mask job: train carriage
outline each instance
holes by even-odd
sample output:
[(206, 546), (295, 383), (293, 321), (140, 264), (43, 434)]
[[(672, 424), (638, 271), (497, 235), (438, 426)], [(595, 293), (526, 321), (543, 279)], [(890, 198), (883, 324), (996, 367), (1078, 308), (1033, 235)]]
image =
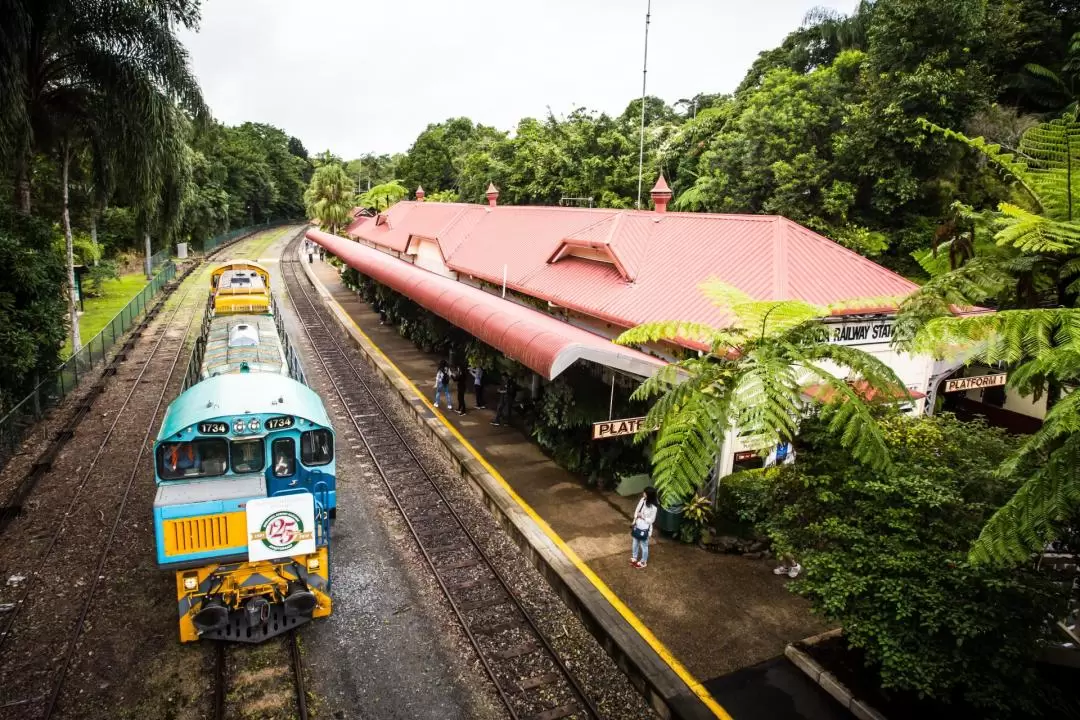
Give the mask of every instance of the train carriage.
[(154, 506), (158, 566), (175, 571), (181, 641), (209, 638), (254, 642), (269, 638), (308, 620), (330, 614), (328, 550), (330, 513), (335, 504), (334, 432), (321, 400), (310, 388), (285, 376), (273, 374), (229, 374), (205, 379), (182, 394), (168, 409), (155, 446), (155, 475), (158, 488)]
[(269, 271), (263, 266), (255, 262), (244, 260), (226, 261), (211, 272), (211, 284), (212, 308), (215, 315), (243, 313), (258, 314), (267, 314), (271, 313), (270, 282)]

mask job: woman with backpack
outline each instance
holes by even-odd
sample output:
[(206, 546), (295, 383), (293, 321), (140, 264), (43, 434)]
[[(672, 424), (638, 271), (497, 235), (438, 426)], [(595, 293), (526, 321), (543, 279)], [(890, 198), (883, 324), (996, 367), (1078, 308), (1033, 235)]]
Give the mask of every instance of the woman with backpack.
[(646, 568), (649, 552), (649, 541), (652, 527), (656, 519), (658, 511), (658, 502), (656, 490), (652, 487), (647, 487), (644, 492), (636, 507), (633, 521), (631, 527), (632, 543), (631, 566), (640, 569)]
[(434, 407), (439, 409), (440, 405), (439, 400), (441, 395), (445, 396), (447, 410), (453, 410), (450, 393), (450, 372), (446, 361), (440, 361), (436, 375), (435, 383), (436, 385)]

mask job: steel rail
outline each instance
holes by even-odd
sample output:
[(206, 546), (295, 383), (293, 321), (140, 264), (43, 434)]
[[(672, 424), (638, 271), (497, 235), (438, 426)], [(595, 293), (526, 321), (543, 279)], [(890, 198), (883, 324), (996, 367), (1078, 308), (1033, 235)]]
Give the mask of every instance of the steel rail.
[(82, 477), (57, 527), (44, 551), (35, 558), (35, 566), (39, 570), (32, 575), (8, 616), (4, 628), (0, 633), (0, 650), (2, 650), (31, 590), (36, 586), (35, 579), (40, 573), (45, 561), (50, 557), (66, 526), (66, 521), (74, 511), (89, 480), (114, 433), (116, 428), (132, 398), (140, 387), (143, 378), (166, 337), (169, 328), (175, 320), (190, 290), (190, 287), (181, 297), (167, 321), (165, 329), (160, 333), (121, 406), (116, 412), (114, 418)]
[[(105, 543), (100, 553), (92, 582), (75, 627), (65, 648), (60, 673), (46, 707), (45, 720), (52, 717), (73, 659), (73, 652), (85, 626), (85, 622), (102, 579), (104, 570), (115, 535), (119, 528), (134, 481), (138, 474), (148, 441), (158, 424), (157, 417), (164, 403), (195, 319), (199, 314), (196, 310), (189, 318), (170, 364), (168, 373), (141, 440), (114, 519)], [(193, 289), (194, 285), (185, 290), (170, 321), (174, 319)], [(162, 333), (154, 353), (169, 330), (167, 326)], [(149, 365), (149, 357), (140, 373), (140, 379)]]
[[(296, 697), (297, 720), (309, 720), (309, 715), (305, 685), (303, 676), (304, 668), (296, 630), (289, 631), (284, 638), (288, 652)], [(227, 679), (227, 641), (215, 641), (213, 704), (213, 720), (226, 720)]]
[[(462, 606), (442, 576), (440, 566), (431, 555), (441, 551), (423, 539), (428, 535), (414, 524), (415, 514), (408, 511), (390, 479), (391, 468), (387, 468), (381, 448), (389, 445), (373, 445), (372, 439), (387, 439), (369, 437), (370, 432), (362, 427), (354, 408), (330, 366), (329, 354), (336, 354), (349, 369), (380, 418), (391, 431), (390, 444), (405, 452), (421, 479), (420, 485), (432, 488), (446, 510), (445, 519), (451, 519), (456, 526), (448, 531), (438, 530), (436, 537), (457, 531), (468, 540), (468, 547), (441, 546), (446, 549), (458, 551), (472, 547), (506, 596), (490, 605), (509, 603), (524, 622), (515, 622), (484, 628), (488, 633), (524, 627), (539, 641), (540, 647), (519, 646), (522, 655), (543, 651), (566, 681), (566, 687), (580, 705), (556, 707), (524, 717), (536, 720), (548, 720), (575, 715), (599, 718), (600, 714), (576, 678), (551, 646), (550, 642), (449, 501), (447, 496), (394, 424), (347, 352), (343, 349), (304, 285), (308, 280), (299, 278), (298, 260), (293, 257), (300, 235), (286, 249), (281, 264), (283, 281), (291, 281), (307, 307), (306, 313), (299, 296), (292, 302), (305, 333), (379, 474), (462, 627), (512, 717), (521, 718), (491, 662), (495, 653), (486, 651), (476, 636)], [(535, 678), (537, 683), (519, 686), (523, 696), (531, 689), (550, 686), (559, 680), (549, 674)], [(311, 330), (320, 326), (329, 342), (320, 345)], [(404, 497), (419, 497), (425, 493), (421, 492)], [(373, 416), (369, 411), (364, 414), (367, 421)], [(505, 660), (517, 657), (503, 653)], [(456, 569), (453, 565), (442, 570)]]

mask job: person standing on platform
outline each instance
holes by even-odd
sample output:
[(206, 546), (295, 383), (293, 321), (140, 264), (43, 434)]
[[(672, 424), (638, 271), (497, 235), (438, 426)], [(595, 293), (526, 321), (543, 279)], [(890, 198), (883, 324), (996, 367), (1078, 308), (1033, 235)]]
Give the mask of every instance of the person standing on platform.
[(469, 372), (473, 378), (473, 382), (475, 401), (475, 407), (479, 409), (486, 409), (483, 400), (483, 370), (478, 366), (469, 368)]
[(509, 373), (505, 373), (503, 385), (499, 388), (500, 398), (495, 417), (491, 424), (495, 426), (508, 425), (510, 422), (513, 401), (516, 394), (516, 384), (514, 378)]
[(649, 552), (649, 543), (652, 527), (656, 519), (658, 511), (658, 502), (656, 490), (652, 487), (647, 487), (644, 492), (636, 507), (633, 521), (631, 527), (632, 543), (631, 566), (640, 569), (646, 568)]
[(456, 366), (454, 375), (457, 385), (457, 414), (462, 415), (466, 414), (465, 397), (470, 376), (464, 363), (462, 363)]
[(450, 372), (446, 361), (440, 361), (435, 380), (436, 386), (434, 405), (436, 409), (440, 407), (439, 400), (441, 395), (445, 396), (447, 410), (453, 410), (449, 389), (450, 379)]

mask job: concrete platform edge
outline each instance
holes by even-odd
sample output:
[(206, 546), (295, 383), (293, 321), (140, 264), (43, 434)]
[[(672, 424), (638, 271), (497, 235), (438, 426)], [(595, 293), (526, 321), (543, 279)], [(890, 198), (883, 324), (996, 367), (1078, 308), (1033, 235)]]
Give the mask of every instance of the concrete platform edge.
[(648, 628), (634, 626), (604, 593), (614, 594), (576, 558), (571, 558), (552, 529), (523, 502), (465, 440), (439, 418), (414, 386), (372, 342), (339, 305), (306, 263), (301, 263), (309, 280), (339, 323), (359, 346), (365, 359), (396, 392), (403, 405), (410, 409), (417, 424), (436, 440), (461, 477), (467, 480), (479, 498), (568, 606), (577, 615), (657, 712), (663, 717), (691, 720), (714, 718), (731, 719), (727, 713), (654, 637), (647, 639)]
[[(833, 675), (826, 670), (807, 653), (790, 643), (785, 649), (785, 656), (812, 680), (827, 692), (855, 717), (861, 720), (887, 720), (887, 718), (873, 707), (854, 697), (850, 690)], [(802, 641), (811, 644), (839, 634), (840, 630), (833, 630)]]

